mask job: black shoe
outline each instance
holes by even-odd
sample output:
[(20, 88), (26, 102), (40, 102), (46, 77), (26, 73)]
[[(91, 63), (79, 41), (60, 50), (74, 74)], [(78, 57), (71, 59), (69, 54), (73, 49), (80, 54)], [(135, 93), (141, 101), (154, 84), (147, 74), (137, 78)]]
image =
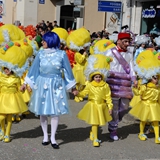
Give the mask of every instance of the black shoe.
[(50, 144), (50, 142), (42, 142), (42, 145), (45, 146)]
[(59, 149), (59, 145), (55, 144), (52, 144), (51, 142), (51, 146), (55, 149)]

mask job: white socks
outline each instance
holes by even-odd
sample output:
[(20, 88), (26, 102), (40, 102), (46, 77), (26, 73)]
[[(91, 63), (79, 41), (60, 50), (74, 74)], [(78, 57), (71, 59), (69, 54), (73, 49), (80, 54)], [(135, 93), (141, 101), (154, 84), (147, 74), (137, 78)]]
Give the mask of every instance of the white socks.
[[(43, 140), (43, 142), (48, 142), (49, 141), (48, 138), (48, 117), (46, 116), (40, 116), (40, 121), (44, 137)], [(51, 143), (53, 144), (57, 144), (56, 140), (55, 139), (55, 135), (57, 130), (59, 119), (58, 115), (57, 117), (51, 117)]]
[(55, 135), (57, 130), (59, 119), (59, 117), (51, 117), (51, 143), (53, 144), (57, 144), (56, 140), (55, 139)]
[(48, 120), (47, 116), (40, 116), (40, 121), (43, 133), (44, 136), (43, 141), (44, 142), (48, 142)]

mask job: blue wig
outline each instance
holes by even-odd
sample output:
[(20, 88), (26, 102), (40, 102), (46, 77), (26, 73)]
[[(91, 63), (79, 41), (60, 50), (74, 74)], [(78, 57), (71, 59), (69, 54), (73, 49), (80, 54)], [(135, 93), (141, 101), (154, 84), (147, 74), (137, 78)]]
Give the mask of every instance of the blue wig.
[(60, 39), (58, 35), (56, 33), (52, 32), (48, 32), (44, 34), (42, 38), (43, 38), (43, 39), (47, 44), (48, 48), (59, 48), (60, 46)]

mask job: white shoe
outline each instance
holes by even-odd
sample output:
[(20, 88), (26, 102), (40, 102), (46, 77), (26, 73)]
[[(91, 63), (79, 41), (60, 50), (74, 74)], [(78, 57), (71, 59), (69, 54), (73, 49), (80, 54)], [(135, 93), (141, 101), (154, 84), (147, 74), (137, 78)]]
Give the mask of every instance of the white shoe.
[(110, 138), (115, 141), (118, 141), (119, 139), (119, 137), (118, 137), (116, 132), (111, 132), (110, 134)]

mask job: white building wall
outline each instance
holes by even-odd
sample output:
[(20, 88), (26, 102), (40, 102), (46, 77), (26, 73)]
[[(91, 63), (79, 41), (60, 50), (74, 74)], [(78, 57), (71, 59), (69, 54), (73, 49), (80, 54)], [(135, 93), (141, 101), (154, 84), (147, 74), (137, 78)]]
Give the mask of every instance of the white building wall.
[(141, 23), (142, 13), (142, 6), (140, 2), (135, 1), (135, 7), (133, 13), (133, 17), (134, 17), (132, 21), (133, 27), (132, 25), (131, 30), (133, 30), (134, 33), (139, 34), (140, 34)]
[(25, 5), (25, 1), (23, 0), (17, 0), (16, 5), (15, 3), (16, 7), (15, 5), (16, 14), (15, 21), (20, 21), (20, 22), (23, 26), (24, 22), (24, 13)]
[(23, 25), (26, 26), (31, 24), (35, 26), (37, 23), (37, 8), (38, 4), (37, 0), (25, 0), (25, 4), (24, 13), (25, 17), (24, 15), (24, 20)]
[(122, 26), (124, 25), (128, 25), (130, 28), (130, 21), (132, 18), (131, 10), (127, 5), (127, 1), (125, 0), (121, 1), (123, 2), (123, 13)]

